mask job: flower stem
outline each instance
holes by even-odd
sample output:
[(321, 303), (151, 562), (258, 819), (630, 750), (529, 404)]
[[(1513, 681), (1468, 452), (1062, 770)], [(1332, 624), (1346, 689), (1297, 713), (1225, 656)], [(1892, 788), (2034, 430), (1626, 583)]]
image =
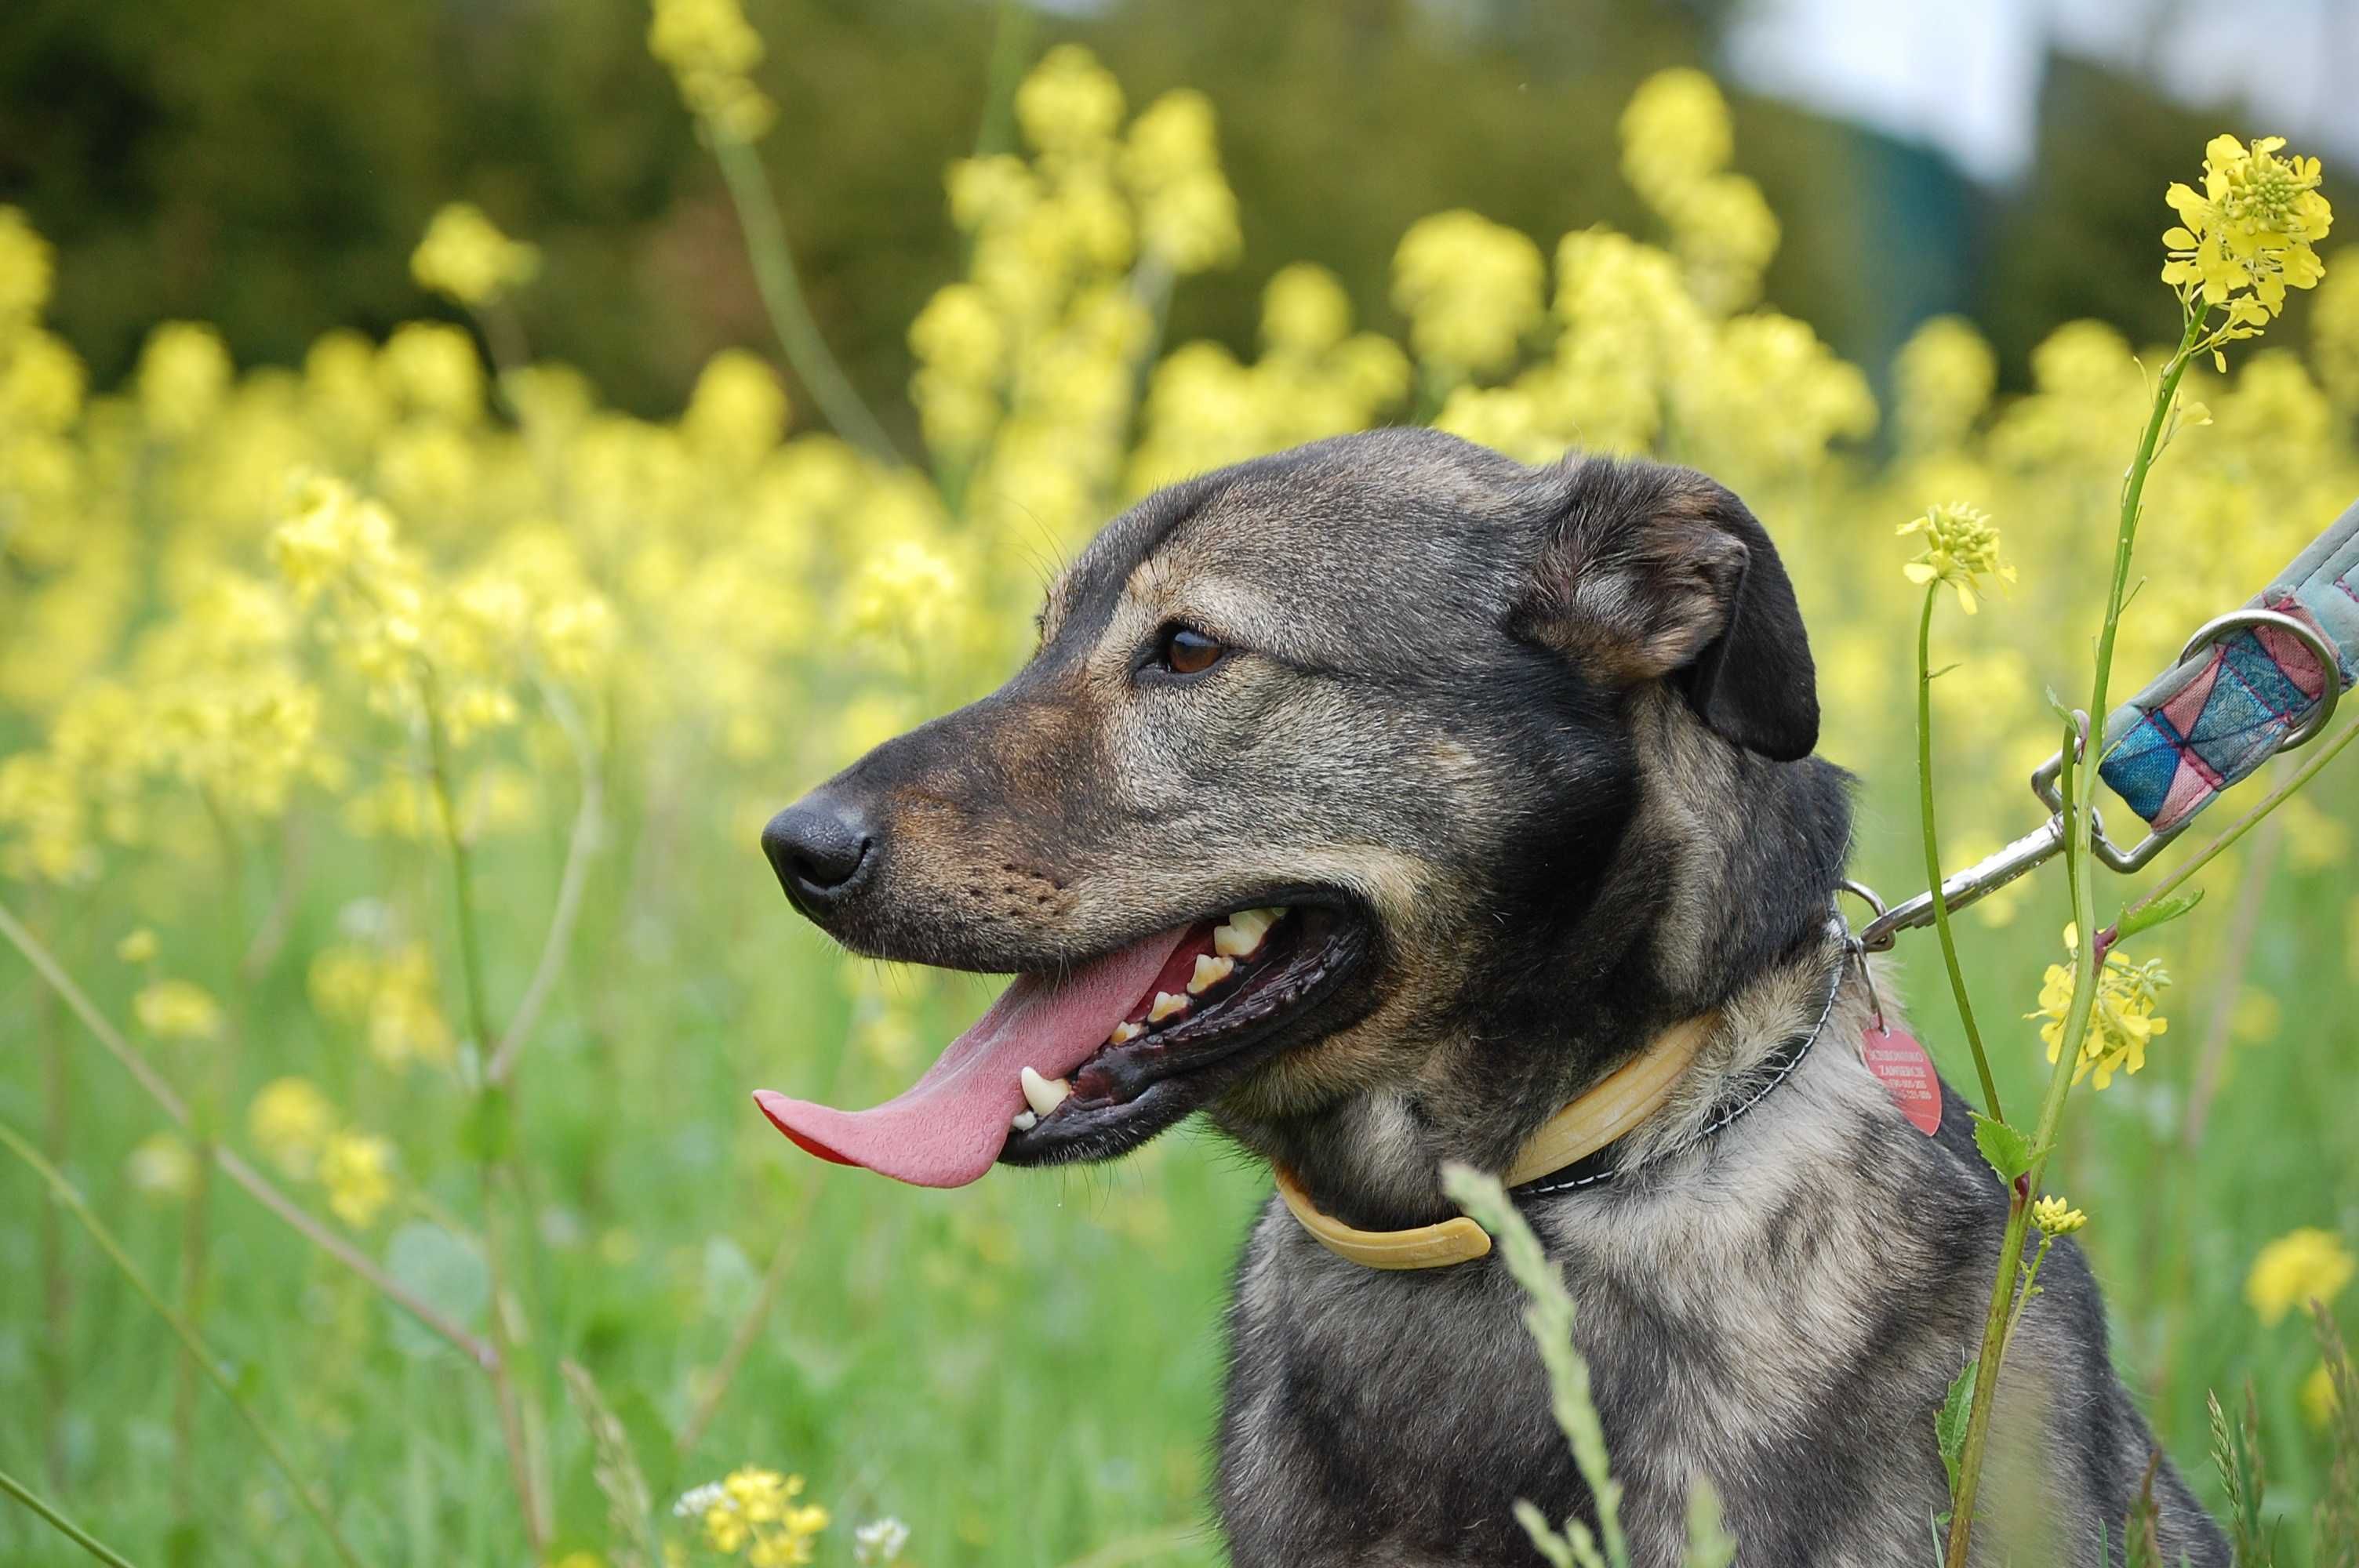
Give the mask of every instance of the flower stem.
[(786, 356), (836, 432), (884, 462), (897, 462), (900, 457), (884, 428), (865, 405), (825, 342), (805, 300), (776, 200), (757, 155), (748, 143), (708, 133), (708, 137), (740, 220), (761, 297)]
[[(496, 1414), (528, 1545), (536, 1561), (546, 1556), (549, 1533), (516, 1368), (517, 1346), (508, 1330), (506, 1292), (511, 1274), (506, 1257), (499, 1212), (501, 1177), (513, 1131), (514, 1109), (506, 1088), (485, 1071), (476, 1075), (474, 1135), (478, 1145), (484, 1217), (484, 1256), (491, 1287), (486, 1328), (496, 1356), (489, 1369)], [(458, 942), (471, 1023), (478, 1053), (494, 1051), (484, 979), (480, 943), (473, 913), (472, 863), (455, 806), (449, 741), (438, 709), (438, 696), (431, 667), (420, 662), (421, 705), (428, 744), (430, 780), (446, 845), (452, 861)]]
[(288, 1455), (238, 1392), (195, 1330), (156, 1292), (124, 1249), (90, 1209), (76, 1188), (27, 1141), (5, 1122), (0, 1122), (0, 1146), (5, 1146), (40, 1177), (57, 1202), (69, 1208), (137, 1293), (172, 1330), (192, 1360), (234, 1409), (296, 1496), (297, 1500), (320, 1526), (338, 1558), (350, 1568), (360, 1568), (359, 1560), (324, 1507), (296, 1472)]
[(1991, 1291), (1971, 1413), (1961, 1458), (1947, 1543), (1946, 1568), (1966, 1568), (1980, 1476), (2022, 1255), (2031, 1193), (2038, 1191), (2093, 1017), (2100, 943), (2091, 916), (2094, 906), (2090, 803), (2083, 773), (2096, 766), (2108, 705), (2110, 676), (2140, 514), (2143, 490), (2207, 313), (2190, 309), (2185, 315), (2181, 341), (2168, 362), (2123, 485), (2111, 576), (2096, 654), (2088, 713), (2069, 727), (2062, 749), (2064, 852), (2074, 921), (2082, 937), (2074, 946), (2074, 989), (2033, 1139), (2031, 1168), (2010, 1193), (2010, 1210)]
[[(2010, 1206), (1987, 1308), (1968, 1426), (1962, 1451), (1948, 1539), (1947, 1568), (1965, 1568), (1980, 1476), (2005, 1351), (2015, 1319), (2014, 1303), (2031, 1204), (2071, 1084), (2079, 1042), (2085, 1033), (2095, 987), (2085, 976), (2075, 989), (2065, 1029), (2065, 1047), (2060, 1050), (2040, 1108), (2030, 1172), (2009, 1189)], [(2065, 849), (2076, 910), (2085, 903), (2082, 883), (2091, 863), (2084, 838), (2067, 837)], [(2080, 738), (2077, 725), (2063, 744), (2065, 760), (2060, 782), (2069, 823), (2078, 798), (2079, 771), (2073, 759)], [(2083, 940), (2077, 950), (2082, 959), (2093, 953), (2094, 943)]]
[[(65, 1428), (70, 1337), (72, 1322), (72, 1281), (67, 1267), (63, 1217), (53, 1206), (44, 1206), (39, 1229), (44, 1331), (39, 1357), (46, 1470), (50, 1486), (61, 1488), (66, 1485), (67, 1465)], [(73, 1101), (66, 1050), (54, 991), (45, 988), (35, 994), (34, 1015), (42, 1064), (44, 1149), (50, 1160), (61, 1167), (70, 1162)]]
[(563, 730), (575, 754), (581, 791), (551, 917), (532, 977), (486, 1066), (485, 1077), (493, 1085), (505, 1086), (512, 1076), (518, 1054), (531, 1034), (569, 954), (586, 888), (590, 863), (603, 835), (603, 776), (595, 747), (582, 721), (562, 693), (552, 685), (543, 687), (544, 699)]
[(429, 672), (421, 682), (431, 782), (446, 846), (451, 858), (457, 936), (471, 1029), (478, 1052), (489, 1053), (493, 1046), (474, 910), (472, 860), (459, 823), (452, 787), (450, 752), (446, 732), (436, 710), (437, 689)]
[(2005, 1119), (1993, 1072), (1974, 1018), (1956, 948), (1947, 903), (1940, 892), (1944, 884), (1939, 851), (1932, 765), (1930, 631), (1935, 602), (1941, 585), (1938, 579), (1928, 583), (1919, 627), (1918, 650), (1918, 770), (1921, 827), (1929, 887), (1934, 890), (1932, 906), (1938, 936), (1951, 989), (1991, 1117)]
[(97, 1540), (23, 1483), (4, 1470), (0, 1470), (0, 1491), (13, 1498), (92, 1556), (113, 1568), (134, 1568), (128, 1561)]

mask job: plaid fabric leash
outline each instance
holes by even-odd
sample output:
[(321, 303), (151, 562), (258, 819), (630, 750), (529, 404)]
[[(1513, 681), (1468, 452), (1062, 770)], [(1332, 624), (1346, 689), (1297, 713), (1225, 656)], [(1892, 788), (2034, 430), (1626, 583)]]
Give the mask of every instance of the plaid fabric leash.
[(2325, 667), (2316, 648), (2281, 623), (2253, 624), (2187, 658), (2116, 709), (2105, 722), (2100, 776), (2158, 834), (2173, 833), (2220, 794), (2267, 762), (2319, 708), (2331, 680), (2339, 692), (2359, 676), (2359, 504), (2353, 505), (2246, 607), (2288, 617), (2315, 633), (2335, 653), (2334, 668)]
[[(2279, 753), (2311, 739), (2328, 723), (2341, 694), (2359, 677), (2359, 503), (2352, 505), (2252, 600), (2197, 630), (2170, 668), (2105, 719), (2098, 774), (2149, 826), (2149, 834), (2125, 850), (2093, 822), (2091, 847), (2097, 860), (2116, 871), (2134, 871), (2147, 863), (2212, 800)], [(1862, 887), (1878, 914), (1860, 935), (1866, 951), (1889, 951), (1899, 931), (1931, 924), (1935, 898), (1954, 912), (2019, 877), (2058, 852), (2063, 845), (2060, 753), (2034, 773), (2031, 786), (2053, 815), (2046, 824), (1930, 891), (1889, 909)]]

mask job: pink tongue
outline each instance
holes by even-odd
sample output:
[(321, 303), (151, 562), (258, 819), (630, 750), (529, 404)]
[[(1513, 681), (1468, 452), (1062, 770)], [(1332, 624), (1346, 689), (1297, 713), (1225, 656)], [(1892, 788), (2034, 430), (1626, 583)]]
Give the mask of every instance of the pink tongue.
[(892, 1100), (864, 1111), (848, 1112), (762, 1090), (754, 1098), (769, 1119), (795, 1143), (822, 1159), (861, 1166), (908, 1183), (941, 1188), (967, 1184), (989, 1171), (1006, 1139), (1012, 1117), (1026, 1108), (1018, 1075), (1026, 1065), (1051, 1079), (1067, 1076), (1090, 1057), (1145, 993), (1189, 931), (1185, 927), (1151, 936), (1058, 979), (1019, 975), (977, 1022), (954, 1040), (914, 1087)]

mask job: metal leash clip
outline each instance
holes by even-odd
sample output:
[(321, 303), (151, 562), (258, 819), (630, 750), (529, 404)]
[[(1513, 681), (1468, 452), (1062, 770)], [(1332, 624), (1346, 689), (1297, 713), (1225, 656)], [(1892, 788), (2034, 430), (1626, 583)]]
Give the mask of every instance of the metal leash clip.
[[(2013, 881), (2056, 855), (2064, 846), (2063, 804), (2058, 786), (2063, 761), (2060, 750), (2032, 773), (2029, 787), (2052, 814), (2042, 827), (1944, 880), (1939, 893), (1946, 909), (1954, 914)], [(2308, 720), (2288, 732), (2275, 748), (2275, 755), (2296, 749), (2322, 732), (2332, 719), (2341, 692), (2339, 654), (2331, 642), (2305, 622), (2274, 610), (2246, 607), (2207, 622), (2187, 641), (2173, 666), (2184, 665), (2199, 650), (2246, 630), (2265, 626), (2297, 639), (2319, 662), (2320, 671), (2326, 672), (2315, 711)], [(2125, 851), (2108, 837), (2094, 804), (2090, 806), (2091, 848), (2099, 862), (2118, 872), (2134, 872), (2149, 863), (2187, 825), (2184, 819), (2166, 830), (2153, 832)], [(1929, 891), (1879, 914), (1857, 936), (1863, 949), (1873, 953), (1891, 950), (1898, 932), (1933, 924), (1935, 894)]]

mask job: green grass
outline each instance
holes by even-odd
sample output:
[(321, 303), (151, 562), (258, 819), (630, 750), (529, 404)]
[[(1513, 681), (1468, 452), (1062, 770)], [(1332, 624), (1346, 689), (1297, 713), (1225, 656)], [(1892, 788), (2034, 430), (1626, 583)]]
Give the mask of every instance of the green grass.
[[(837, 1517), (821, 1560), (849, 1562), (851, 1525), (885, 1512), (909, 1522), (915, 1563), (989, 1564), (1218, 1561), (1205, 1510), (1226, 1274), (1267, 1179), (1203, 1133), (1183, 1130), (1118, 1167), (994, 1175), (961, 1193), (919, 1192), (808, 1159), (774, 1133), (746, 1099), (757, 1086), (866, 1101), (894, 1091), (989, 995), (984, 983), (894, 974), (925, 1025), (916, 1058), (898, 1066), (845, 1049), (848, 964), (787, 908), (751, 846), (693, 817), (633, 811), (600, 862), (567, 981), (520, 1075), (524, 1159), (540, 1232), (522, 1282), (533, 1327), (531, 1402), (548, 1421), (561, 1554), (605, 1546), (587, 1434), (555, 1377), (559, 1355), (583, 1362), (628, 1425), (660, 1510), (682, 1488), (748, 1462), (801, 1473)], [(2348, 1226), (2359, 1205), (2358, 1017), (2341, 867), (2274, 877), (2247, 978), (2283, 1010), (2274, 1040), (2234, 1046), (2198, 1154), (2179, 1138), (2234, 900), (2228, 886), (2157, 944), (2184, 977), (2146, 1073), (2075, 1101), (2053, 1184), (2095, 1217), (2082, 1238), (2113, 1302), (2116, 1357), (2179, 1461), (2214, 1496), (2203, 1447), (2205, 1390), (2257, 1383), (2288, 1563), (2301, 1564), (2323, 1454), (2295, 1398), (2317, 1356), (2299, 1318), (2264, 1331), (2241, 1299), (2245, 1271), (2264, 1241), (2297, 1225)], [(381, 1564), (520, 1562), (525, 1554), (484, 1380), (235, 1190), (215, 1182), (204, 1330), (244, 1393), (322, 1487), (364, 1560)], [(44, 1199), (28, 1172), (0, 1168), (0, 1463), (135, 1562), (324, 1562), (327, 1549), (217, 1397), (197, 1404), (190, 1535), (177, 1534), (169, 1336), (62, 1216), (64, 1316), (44, 1310)], [(45, 1127), (44, 1059), (63, 1066), (65, 1167), (160, 1283), (174, 1277), (180, 1216), (128, 1187), (125, 1155), (161, 1119), (11, 954), (0, 954), (0, 1117), (28, 1132)], [(441, 1074), (388, 1075), (313, 1016), (299, 961), (284, 959), (242, 999), (241, 1098), (278, 1072), (310, 1074), (361, 1123), (392, 1137), (436, 1204), (473, 1216), (473, 1175), (458, 1145), (464, 1095)], [(214, 864), (202, 854), (38, 910), (40, 926), (112, 1017), (125, 1017), (132, 978), (111, 946), (143, 920), (193, 966), (224, 907)], [(2010, 1103), (2030, 1103), (2043, 1065), (2025, 1011), (2060, 924), (2053, 871), (2010, 928), (1962, 923), (1969, 974)], [(562, 851), (562, 822), (486, 855), (482, 881), (495, 1012), (523, 989)], [(442, 908), (430, 855), (389, 850), (384, 862), (317, 867), (290, 954), (332, 939), (342, 897), (393, 886), (419, 911)], [(1871, 762), (1858, 868), (1889, 897), (1915, 891), (1910, 782), (1897, 753)], [(788, 1259), (767, 1325), (693, 1450), (673, 1446), (782, 1243)], [(1904, 939), (1905, 993), (1951, 1082), (1972, 1082), (1928, 934)], [(27, 1512), (0, 1509), (0, 1562), (60, 1565), (85, 1559)], [(429, 1224), (412, 1209), (365, 1236), (381, 1255), (400, 1226)], [(2329, 774), (2321, 803), (2347, 818), (2351, 784)], [(465, 1309), (466, 1281), (437, 1287)]]

